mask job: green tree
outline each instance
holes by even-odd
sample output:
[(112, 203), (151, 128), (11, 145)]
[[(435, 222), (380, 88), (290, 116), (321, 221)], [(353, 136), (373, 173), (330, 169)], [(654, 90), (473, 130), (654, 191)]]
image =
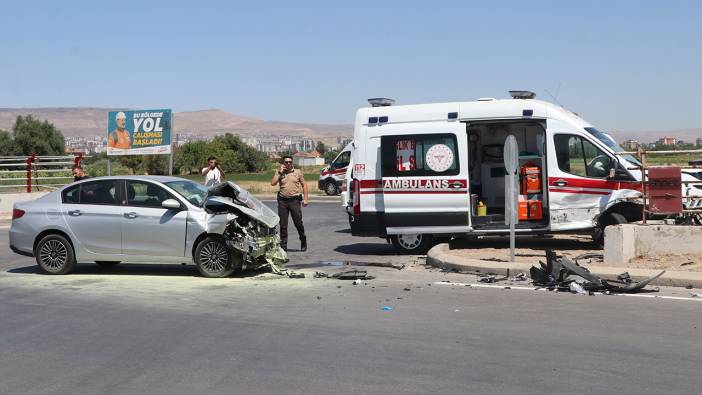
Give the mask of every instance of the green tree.
[(326, 164), (330, 164), (336, 157), (338, 154), (338, 152), (336, 151), (326, 151), (328, 152), (324, 153), (324, 159)]
[(18, 116), (13, 127), (13, 139), (17, 154), (28, 155), (32, 154), (41, 155), (64, 155), (65, 151), (64, 138), (61, 132), (52, 124), (46, 121), (39, 121), (29, 115), (25, 117)]
[(326, 148), (325, 144), (321, 141), (318, 141), (315, 150), (318, 152), (323, 155), (326, 153)]
[(184, 144), (176, 149), (174, 156), (174, 172), (191, 174), (194, 172), (199, 172), (200, 170), (205, 164), (206, 159), (208, 155), (208, 143), (204, 141), (195, 141)]
[(4, 130), (0, 130), (0, 156), (12, 156), (17, 155), (17, 149), (10, 132)]

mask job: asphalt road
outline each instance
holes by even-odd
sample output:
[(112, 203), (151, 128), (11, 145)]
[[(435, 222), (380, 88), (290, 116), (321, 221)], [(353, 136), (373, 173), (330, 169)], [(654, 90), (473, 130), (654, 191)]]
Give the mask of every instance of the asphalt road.
[[(194, 268), (177, 265), (121, 265), (107, 270), (91, 264), (80, 264), (75, 274), (64, 276), (39, 275), (32, 259), (12, 254), (7, 247), (7, 229), (0, 229), (0, 393), (116, 393), (145, 394), (245, 393), (699, 393), (699, 373), (702, 362), (702, 304), (692, 299), (674, 299), (615, 296), (587, 296), (494, 287), (478, 288), (474, 276), (440, 272), (423, 266), (421, 258), (397, 256), (383, 240), (351, 238), (344, 215), (336, 204), (317, 203), (304, 210), (311, 248), (307, 253), (291, 252), (291, 265), (308, 275), (306, 279), (290, 279), (264, 273), (249, 273), (226, 279), (197, 278)], [(404, 269), (359, 266), (377, 278), (354, 285), (347, 281), (313, 278), (314, 271), (342, 271), (344, 262), (404, 262)], [(686, 290), (664, 290), (664, 296), (689, 296)], [(289, 247), (297, 248), (293, 230)]]

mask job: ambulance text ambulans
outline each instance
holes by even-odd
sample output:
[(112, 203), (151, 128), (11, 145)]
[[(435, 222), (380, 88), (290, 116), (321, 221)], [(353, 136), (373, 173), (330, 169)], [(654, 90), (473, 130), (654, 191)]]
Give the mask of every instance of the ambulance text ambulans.
[(526, 91), (511, 91), (511, 99), (480, 99), (476, 101), (395, 106), (391, 99), (370, 99), (371, 106), (359, 109), (356, 113), (351, 167), (347, 172), (349, 191), (347, 210), (353, 235), (387, 237), (397, 249), (406, 253), (424, 253), (436, 239), (471, 233), (478, 235), (504, 234), (509, 230), (504, 220), (505, 171), (503, 159), (503, 144), (508, 135), (514, 135), (518, 143), (520, 176), (519, 222), (516, 228), (519, 234), (544, 234), (558, 232), (591, 232), (596, 240), (600, 240), (607, 225), (641, 220), (640, 164), (635, 157), (619, 153), (625, 151), (608, 135), (598, 130), (574, 113), (554, 104), (534, 99), (534, 93)]

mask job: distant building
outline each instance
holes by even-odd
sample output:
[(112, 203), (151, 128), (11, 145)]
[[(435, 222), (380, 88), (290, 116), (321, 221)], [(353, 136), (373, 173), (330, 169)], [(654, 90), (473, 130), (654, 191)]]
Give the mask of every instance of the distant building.
[(640, 144), (638, 141), (634, 140), (627, 140), (622, 143), (622, 147), (627, 151), (635, 151), (639, 149)]
[(324, 159), (319, 152), (315, 151), (309, 152), (300, 152), (293, 154), (293, 164), (297, 166), (315, 166), (324, 165)]
[(695, 144), (697, 148), (702, 148), (702, 138), (697, 138), (696, 140), (696, 144)]
[(675, 145), (677, 144), (677, 139), (678, 138), (665, 136), (659, 139), (657, 144), (666, 146)]

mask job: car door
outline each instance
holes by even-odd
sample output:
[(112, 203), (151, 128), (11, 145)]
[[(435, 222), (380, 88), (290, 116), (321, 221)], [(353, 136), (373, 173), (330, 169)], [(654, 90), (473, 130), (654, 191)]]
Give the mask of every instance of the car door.
[(593, 226), (595, 218), (605, 209), (618, 182), (609, 180), (608, 176), (615, 163), (615, 159), (591, 141), (583, 134), (571, 132), (556, 133), (552, 135), (552, 154), (548, 170), (551, 223), (552, 230), (584, 229)]
[(119, 180), (115, 179), (105, 179), (79, 183), (64, 190), (62, 196), (61, 214), (65, 220), (72, 234), (72, 238), (77, 245), (75, 250), (80, 260), (82, 251), (92, 254), (107, 255), (120, 255), (122, 251), (122, 232), (121, 227), (123, 210), (120, 204), (121, 200)]
[(469, 213), (470, 201), (468, 191), (468, 177), (467, 160), (461, 147), (467, 146), (465, 128), (461, 123), (460, 124), (438, 125), (434, 128), (430, 125), (420, 125), (413, 131), (408, 124), (403, 126), (409, 133), (381, 136), (382, 200), (384, 208), (384, 220), (388, 234), (425, 233), (452, 233), (469, 231), (470, 222)]
[(145, 180), (125, 180), (125, 187), (126, 199), (122, 214), (122, 227), (123, 253), (135, 259), (159, 262), (168, 262), (185, 256), (186, 223), (187, 211), (184, 204), (182, 210), (167, 209), (162, 207), (162, 202), (168, 199), (178, 199), (160, 185)]

